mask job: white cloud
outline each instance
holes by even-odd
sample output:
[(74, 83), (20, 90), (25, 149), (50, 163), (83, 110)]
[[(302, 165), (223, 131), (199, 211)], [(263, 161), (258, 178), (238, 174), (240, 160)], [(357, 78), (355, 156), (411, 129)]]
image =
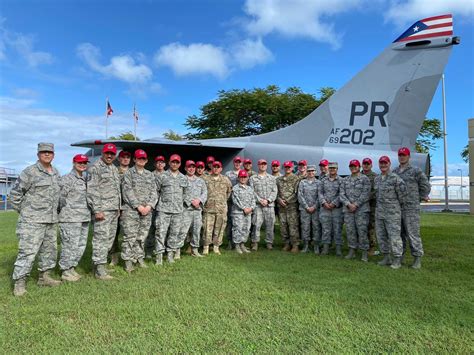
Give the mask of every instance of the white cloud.
[(329, 17), (340, 13), (347, 12), (355, 8), (359, 7), (365, 0), (334, 0), (330, 1), (310, 0), (247, 0), (244, 9), (249, 18), (245, 26), (251, 34), (259, 36), (264, 36), (274, 32), (289, 37), (306, 37), (320, 42), (329, 43), (332, 47), (336, 49), (340, 46), (341, 36), (340, 32), (336, 30), (333, 22), (329, 21)]
[[(37, 51), (34, 47), (35, 38), (32, 34), (27, 35), (9, 30), (4, 27), (5, 18), (0, 18), (0, 60), (4, 61), (8, 59), (12, 60), (17, 56), (26, 62), (28, 66), (34, 68), (46, 64), (52, 64), (54, 61), (54, 57), (50, 53), (42, 51)], [(15, 52), (16, 56), (9, 55), (9, 51)]]
[[(448, 163), (448, 176), (459, 176), (460, 174), (459, 170), (460, 168), (463, 172), (464, 176), (468, 175), (469, 170), (469, 166), (467, 163), (461, 162), (459, 163)], [(444, 176), (444, 165), (442, 164), (433, 164), (432, 166), (432, 170), (431, 172), (432, 176)]]
[[(43, 141), (54, 142), (56, 151), (54, 163), (63, 175), (70, 170), (73, 155), (87, 151), (87, 149), (78, 147), (71, 147), (69, 144), (88, 139), (103, 139), (105, 131), (104, 116), (87, 116), (36, 108), (32, 106), (32, 102), (9, 97), (0, 97), (0, 138), (0, 166), (14, 169), (18, 172), (36, 161), (36, 153), (37, 143)], [(131, 115), (114, 113), (109, 119), (109, 135), (116, 135), (133, 129), (133, 122)], [(141, 115), (137, 131), (139, 137), (161, 136), (166, 129), (151, 126), (146, 115)]]
[(244, 69), (248, 69), (258, 65), (264, 64), (274, 59), (271, 51), (264, 45), (261, 39), (251, 40), (253, 39), (247, 39), (237, 43), (232, 47), (231, 52), (234, 60), (240, 68)]
[(153, 74), (151, 69), (144, 64), (139, 64), (135, 62), (135, 59), (128, 55), (113, 56), (108, 65), (102, 65), (100, 62), (101, 53), (99, 48), (89, 43), (83, 43), (77, 46), (76, 51), (77, 55), (93, 70), (100, 73), (106, 77), (111, 78), (115, 78), (130, 84), (139, 84), (148, 83), (152, 78)]
[(467, 18), (471, 21), (474, 14), (474, 4), (472, 0), (430, 0), (428, 4), (426, 0), (408, 0), (406, 1), (392, 1), (386, 15), (386, 20), (394, 23), (400, 27), (405, 25), (409, 22), (418, 20), (427, 17), (451, 13), (456, 16), (456, 15)]
[(227, 62), (228, 58), (224, 49), (210, 44), (196, 43), (187, 46), (179, 43), (172, 43), (161, 47), (155, 55), (155, 63), (160, 66), (167, 66), (171, 68), (176, 75), (181, 76), (193, 74), (210, 74), (218, 78), (225, 78), (229, 72), (229, 68)]

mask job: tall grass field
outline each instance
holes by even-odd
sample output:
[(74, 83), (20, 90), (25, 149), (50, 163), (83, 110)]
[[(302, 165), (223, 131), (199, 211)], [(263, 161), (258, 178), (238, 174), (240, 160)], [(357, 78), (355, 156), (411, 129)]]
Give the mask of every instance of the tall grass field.
[(150, 261), (148, 269), (140, 269), (128, 276), (120, 266), (114, 273), (115, 280), (107, 282), (96, 281), (91, 274), (90, 242), (78, 270), (84, 276), (79, 282), (63, 284), (55, 288), (41, 288), (36, 285), (38, 273), (35, 269), (27, 283), (28, 294), (21, 298), (13, 298), (11, 279), (17, 248), (15, 229), (17, 213), (4, 211), (0, 215), (0, 353), (310, 353), (453, 353), (469, 354), (474, 352), (474, 217), (462, 214), (423, 214), (421, 229), (425, 251), (422, 270), (409, 269), (412, 259), (409, 255), (402, 269), (396, 270), (375, 265), (381, 257), (371, 257), (368, 264), (357, 260), (345, 260), (332, 255), (321, 257), (311, 253), (295, 255), (281, 251), (278, 230), (276, 250), (269, 251), (260, 246), (259, 251), (244, 255), (224, 250), (221, 256), (211, 255), (200, 260), (186, 255), (174, 264), (155, 267)]

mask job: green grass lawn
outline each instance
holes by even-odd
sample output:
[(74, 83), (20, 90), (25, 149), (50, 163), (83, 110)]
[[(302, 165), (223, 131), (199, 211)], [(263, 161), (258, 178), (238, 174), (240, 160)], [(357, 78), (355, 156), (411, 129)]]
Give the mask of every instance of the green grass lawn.
[(117, 279), (109, 282), (98, 282), (90, 274), (90, 244), (78, 271), (85, 275), (81, 281), (51, 289), (36, 287), (37, 271), (33, 272), (28, 284), (28, 294), (22, 298), (13, 298), (10, 277), (16, 255), (15, 223), (17, 216), (14, 212), (0, 213), (0, 303), (0, 341), (2, 353), (23, 352), (73, 353), (86, 352), (138, 352), (289, 353), (328, 352), (335, 353), (374, 352), (404, 352), (473, 353), (474, 332), (473, 272), (474, 218), (467, 215), (423, 214), (422, 219), (422, 233), (426, 255), (423, 259), (423, 268), (418, 271), (404, 267), (399, 270), (376, 266), (377, 256), (367, 264), (339, 259), (334, 256), (318, 257), (313, 254), (294, 255), (277, 250), (241, 255), (224, 251), (221, 257), (213, 255), (199, 260), (186, 256), (175, 264), (139, 270), (130, 276), (120, 269), (115, 272)]

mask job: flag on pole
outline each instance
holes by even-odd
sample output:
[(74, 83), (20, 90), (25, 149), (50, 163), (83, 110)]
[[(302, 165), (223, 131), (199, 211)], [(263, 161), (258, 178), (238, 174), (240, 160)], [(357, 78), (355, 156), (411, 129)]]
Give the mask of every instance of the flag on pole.
[(107, 102), (106, 115), (107, 117), (111, 115), (112, 115), (113, 111), (114, 112), (112, 108), (108, 99), (107, 98)]
[(135, 105), (134, 103), (133, 113), (133, 117), (136, 123), (137, 122), (138, 122), (139, 117), (138, 116), (138, 111), (137, 113)]

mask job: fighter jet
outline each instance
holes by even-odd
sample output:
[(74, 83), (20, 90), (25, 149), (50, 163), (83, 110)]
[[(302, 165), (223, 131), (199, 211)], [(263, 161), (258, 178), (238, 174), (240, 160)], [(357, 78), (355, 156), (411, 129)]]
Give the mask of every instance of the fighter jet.
[[(71, 145), (92, 148), (88, 154), (100, 155), (100, 149), (105, 143), (114, 142), (120, 149), (132, 152), (138, 148), (144, 149), (152, 157), (159, 155), (168, 156), (174, 153), (180, 154), (184, 159), (204, 160), (209, 154), (222, 161), (225, 169), (231, 169), (233, 158), (237, 155), (244, 158), (288, 161), (306, 160), (311, 164), (317, 164), (322, 159), (339, 162), (339, 174), (349, 175), (348, 161), (370, 157), (375, 163), (381, 155), (387, 155), (395, 162), (398, 148), (405, 146), (414, 150), (415, 142), (451, 52), (452, 46), (460, 43), (460, 38), (453, 35), (453, 17), (449, 14), (422, 19), (416, 22), (405, 31), (378, 56), (345, 85), (305, 118), (287, 127), (271, 132), (255, 136), (199, 140), (175, 141), (159, 138), (153, 138), (141, 141), (84, 140)], [(412, 164), (429, 173), (429, 158), (427, 154), (414, 153), (411, 159)]]

